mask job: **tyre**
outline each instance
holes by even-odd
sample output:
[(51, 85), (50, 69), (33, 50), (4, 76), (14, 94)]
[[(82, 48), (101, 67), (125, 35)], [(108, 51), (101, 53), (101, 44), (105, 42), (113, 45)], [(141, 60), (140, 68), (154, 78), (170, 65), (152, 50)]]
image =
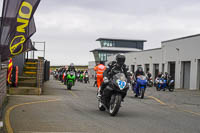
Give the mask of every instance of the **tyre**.
[(109, 113), (111, 116), (115, 116), (118, 112), (121, 105), (122, 96), (119, 94), (117, 95), (112, 95), (111, 97), (109, 109)]
[(70, 90), (71, 90), (71, 86), (67, 86), (67, 89)]
[(71, 90), (72, 86), (72, 85), (71, 81), (69, 84), (68, 82), (67, 89), (70, 90)]
[(160, 91), (160, 88), (157, 84), (156, 86), (156, 90), (159, 91)]
[(100, 111), (105, 111), (106, 110), (102, 103), (101, 104), (100, 100), (98, 100), (98, 107)]
[(174, 88), (171, 84), (168, 89), (169, 89), (170, 92), (173, 92), (174, 90)]
[(153, 82), (150, 82), (149, 85), (149, 87), (153, 87)]
[(144, 88), (141, 88), (141, 99), (143, 99), (144, 98), (145, 90)]

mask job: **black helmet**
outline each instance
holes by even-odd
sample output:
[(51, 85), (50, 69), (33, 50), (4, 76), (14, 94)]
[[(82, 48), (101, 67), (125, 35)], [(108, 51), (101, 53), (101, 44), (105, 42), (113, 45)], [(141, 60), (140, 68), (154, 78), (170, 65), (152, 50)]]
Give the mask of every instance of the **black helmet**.
[(70, 66), (73, 67), (74, 67), (74, 63), (71, 63)]
[(99, 61), (101, 62), (99, 63), (104, 65), (104, 61)]
[(116, 57), (117, 64), (122, 65), (126, 62), (125, 61), (126, 58), (124, 54), (118, 54)]
[(143, 72), (143, 70), (142, 66), (138, 66), (137, 70), (141, 72), (142, 70)]

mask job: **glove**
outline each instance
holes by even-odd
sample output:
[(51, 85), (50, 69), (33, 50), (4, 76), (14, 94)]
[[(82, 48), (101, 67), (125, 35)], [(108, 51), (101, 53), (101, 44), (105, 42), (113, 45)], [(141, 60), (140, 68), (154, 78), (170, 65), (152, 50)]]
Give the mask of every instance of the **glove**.
[(103, 79), (104, 83), (108, 83), (109, 81), (107, 77), (104, 77)]

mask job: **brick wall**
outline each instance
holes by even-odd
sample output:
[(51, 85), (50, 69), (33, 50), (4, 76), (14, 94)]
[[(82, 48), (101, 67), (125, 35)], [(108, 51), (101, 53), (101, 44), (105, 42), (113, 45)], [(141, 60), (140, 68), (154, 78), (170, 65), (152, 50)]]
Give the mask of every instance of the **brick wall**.
[(42, 89), (43, 84), (44, 80), (44, 58), (40, 57), (38, 59), (37, 75), (37, 87)]

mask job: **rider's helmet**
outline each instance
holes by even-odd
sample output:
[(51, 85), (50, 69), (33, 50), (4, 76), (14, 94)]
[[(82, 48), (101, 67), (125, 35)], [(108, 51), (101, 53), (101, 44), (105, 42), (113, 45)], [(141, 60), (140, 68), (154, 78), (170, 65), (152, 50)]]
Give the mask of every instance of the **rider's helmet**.
[(142, 70), (144, 69), (140, 66), (136, 69), (140, 72), (144, 71)]
[(99, 63), (104, 65), (104, 61), (99, 61), (101, 62)]
[(70, 66), (73, 67), (74, 67), (74, 63), (71, 63)]
[(122, 66), (125, 62), (126, 58), (124, 54), (117, 54), (116, 57), (116, 61), (118, 65)]

